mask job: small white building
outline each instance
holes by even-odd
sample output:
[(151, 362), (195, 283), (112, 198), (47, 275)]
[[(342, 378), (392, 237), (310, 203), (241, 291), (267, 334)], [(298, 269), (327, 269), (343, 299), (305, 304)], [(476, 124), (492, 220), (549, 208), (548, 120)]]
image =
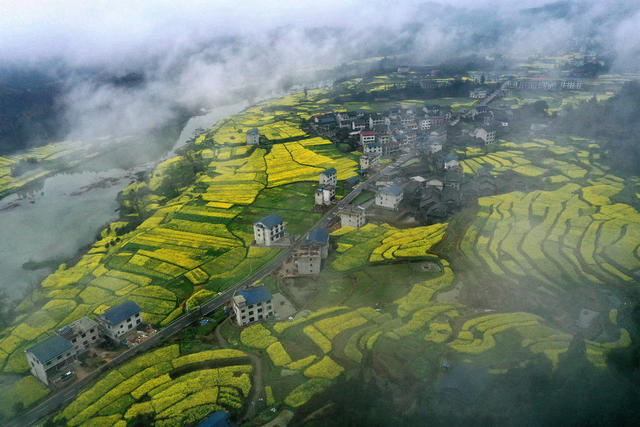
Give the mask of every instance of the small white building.
[(350, 205), (350, 206), (346, 208), (340, 212), (341, 224), (342, 227), (348, 226), (356, 228), (359, 228), (365, 225), (366, 221), (366, 208), (359, 206), (354, 206)]
[(381, 156), (383, 151), (382, 146), (380, 143), (376, 142), (364, 145), (364, 154), (375, 156)]
[(274, 315), (271, 293), (263, 286), (257, 286), (239, 290), (232, 298), (232, 307), (235, 315), (236, 323), (240, 326), (245, 326), (254, 322), (268, 318)]
[(380, 207), (392, 209), (397, 210), (403, 198), (403, 192), (402, 188), (396, 185), (391, 185), (378, 190), (375, 197), (375, 205)]
[(253, 224), (254, 232), (254, 236), (256, 244), (266, 246), (270, 246), (271, 244), (284, 237), (285, 233), (285, 227), (283, 219), (278, 214), (272, 214)]
[(322, 260), (328, 258), (329, 248), (329, 234), (326, 229), (319, 227), (311, 231), (305, 240), (293, 253), (293, 258), (297, 273), (302, 275), (311, 274), (316, 274), (320, 273)]
[(473, 136), (482, 140), (486, 145), (494, 144), (496, 140), (496, 131), (491, 128), (479, 127), (481, 128), (476, 128), (473, 132)]
[(329, 168), (319, 173), (319, 185), (324, 186), (337, 186), (337, 172), (335, 168)]
[(117, 341), (122, 336), (134, 329), (141, 324), (143, 320), (140, 307), (133, 301), (129, 300), (108, 309), (101, 315), (98, 318), (99, 323), (105, 335), (110, 338)]
[(254, 128), (252, 128), (246, 132), (246, 141), (247, 145), (259, 145), (259, 133), (258, 129)]
[(362, 154), (359, 159), (360, 167), (361, 170), (365, 170), (370, 168), (378, 164), (379, 160), (379, 156), (367, 154)]
[(457, 156), (453, 153), (449, 153), (451, 154), (446, 155), (443, 160), (445, 170), (457, 167), (459, 167), (459, 162)]
[(469, 92), (469, 97), (475, 99), (482, 99), (487, 97), (488, 95), (488, 90), (486, 89), (478, 88), (473, 90)]
[(58, 330), (57, 334), (61, 336), (71, 343), (76, 353), (79, 354), (88, 350), (93, 345), (100, 341), (99, 328), (97, 322), (87, 317), (83, 317)]
[(441, 191), (444, 187), (444, 185), (442, 181), (438, 179), (433, 178), (433, 179), (428, 180), (425, 184), (426, 187), (432, 187), (437, 189)]
[(367, 144), (375, 142), (376, 138), (376, 132), (374, 131), (368, 131), (364, 130), (360, 132), (360, 142), (363, 147)]
[(47, 385), (56, 378), (69, 371), (69, 367), (72, 362), (76, 360), (76, 353), (74, 348), (71, 343), (64, 338), (58, 335), (52, 335), (43, 341), (30, 348), (25, 351), (30, 370), (33, 375)]
[(315, 195), (315, 205), (320, 206), (326, 206), (331, 205), (332, 201), (335, 196), (335, 186), (320, 185), (316, 188)]

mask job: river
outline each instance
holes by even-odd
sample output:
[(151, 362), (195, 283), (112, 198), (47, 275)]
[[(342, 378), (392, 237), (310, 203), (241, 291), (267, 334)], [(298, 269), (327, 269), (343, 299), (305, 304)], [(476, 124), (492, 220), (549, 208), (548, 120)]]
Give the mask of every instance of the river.
[[(118, 219), (116, 195), (135, 179), (134, 173), (150, 166), (146, 164), (128, 170), (114, 169), (97, 172), (62, 173), (47, 178), (41, 190), (25, 198), (13, 195), (0, 200), (0, 287), (12, 297), (19, 298), (32, 285), (36, 285), (52, 271), (52, 267), (44, 267), (37, 270), (27, 270), (22, 267), (27, 262), (42, 262), (67, 259), (74, 256), (80, 249), (93, 242), (98, 232), (108, 223)], [(170, 157), (193, 136), (195, 130), (199, 128), (207, 129), (221, 118), (239, 111), (246, 107), (246, 102), (217, 108), (188, 120), (173, 148), (158, 161)]]

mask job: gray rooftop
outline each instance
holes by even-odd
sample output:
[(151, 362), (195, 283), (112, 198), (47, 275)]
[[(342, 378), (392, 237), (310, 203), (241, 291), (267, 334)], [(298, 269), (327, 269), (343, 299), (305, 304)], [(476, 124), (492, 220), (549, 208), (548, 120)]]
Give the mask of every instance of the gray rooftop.
[(317, 227), (310, 232), (307, 238), (304, 243), (307, 244), (312, 244), (317, 243), (323, 245), (327, 244), (329, 236), (329, 233), (327, 229), (321, 227)]
[(257, 128), (252, 128), (247, 131), (247, 134), (258, 134), (259, 132)]
[(64, 353), (72, 348), (71, 344), (65, 339), (58, 335), (53, 335), (32, 347), (26, 350), (26, 351), (31, 353), (43, 364), (50, 360), (51, 360)]
[(267, 228), (271, 228), (278, 224), (282, 223), (283, 219), (277, 214), (271, 214), (254, 223), (255, 224), (261, 224)]
[(120, 323), (135, 314), (141, 312), (141, 308), (133, 301), (129, 300), (122, 303), (118, 305), (111, 307), (100, 316), (109, 322), (113, 325), (116, 325)]
[(336, 169), (332, 167), (325, 170), (320, 173), (322, 175), (329, 176), (337, 173)]
[(396, 196), (402, 194), (403, 192), (402, 188), (396, 185), (390, 185), (392, 186), (385, 187), (380, 190), (382, 192)]

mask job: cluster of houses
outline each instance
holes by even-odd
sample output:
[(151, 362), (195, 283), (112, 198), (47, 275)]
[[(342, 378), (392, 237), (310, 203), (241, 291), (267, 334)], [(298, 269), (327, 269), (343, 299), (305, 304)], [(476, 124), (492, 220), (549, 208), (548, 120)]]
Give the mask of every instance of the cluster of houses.
[(78, 356), (86, 352), (105, 339), (109, 339), (117, 342), (126, 334), (134, 330), (143, 323), (141, 308), (133, 301), (126, 301), (107, 310), (95, 320), (87, 317), (83, 317), (61, 328), (53, 335), (25, 350), (26, 358), (32, 374), (44, 383), (48, 385), (71, 376), (73, 372), (73, 366), (78, 359)]

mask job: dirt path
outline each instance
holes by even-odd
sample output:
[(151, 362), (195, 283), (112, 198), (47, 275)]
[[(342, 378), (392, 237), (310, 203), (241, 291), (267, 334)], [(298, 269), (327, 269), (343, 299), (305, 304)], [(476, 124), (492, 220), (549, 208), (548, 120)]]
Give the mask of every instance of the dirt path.
[[(253, 367), (253, 381), (247, 409), (242, 419), (242, 422), (249, 420), (255, 416), (255, 407), (256, 403), (261, 396), (263, 388), (262, 373), (262, 363), (260, 358), (254, 354), (246, 352), (250, 360)], [(224, 321), (219, 323), (215, 329), (215, 337), (219, 346), (226, 349), (230, 348), (228, 343), (219, 330), (223, 324), (230, 321), (228, 317)]]

